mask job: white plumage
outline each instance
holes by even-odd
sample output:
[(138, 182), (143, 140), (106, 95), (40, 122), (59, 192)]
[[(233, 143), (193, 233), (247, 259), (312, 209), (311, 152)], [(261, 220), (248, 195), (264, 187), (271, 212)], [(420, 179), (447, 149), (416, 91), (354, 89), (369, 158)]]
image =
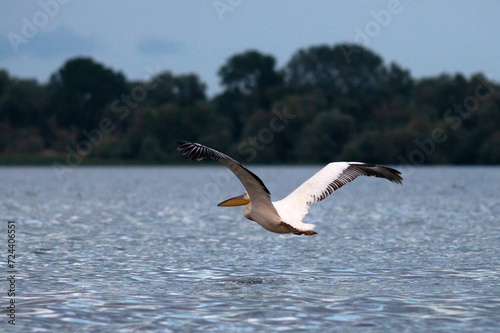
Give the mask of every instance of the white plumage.
[(360, 176), (372, 176), (385, 178), (395, 183), (402, 184), (402, 179), (399, 171), (388, 167), (358, 162), (335, 162), (327, 165), (283, 199), (275, 202), (271, 202), (270, 193), (260, 178), (230, 157), (215, 150), (197, 143), (183, 141), (178, 143), (178, 150), (192, 160), (201, 160), (205, 158), (215, 159), (230, 169), (242, 183), (246, 190), (243, 195), (221, 202), (218, 206), (230, 206), (245, 205), (244, 210), (245, 217), (256, 222), (269, 231), (280, 233), (289, 233), (311, 235), (316, 234), (313, 224), (308, 224), (301, 222), (309, 210), (310, 204), (323, 200), (344, 185)]

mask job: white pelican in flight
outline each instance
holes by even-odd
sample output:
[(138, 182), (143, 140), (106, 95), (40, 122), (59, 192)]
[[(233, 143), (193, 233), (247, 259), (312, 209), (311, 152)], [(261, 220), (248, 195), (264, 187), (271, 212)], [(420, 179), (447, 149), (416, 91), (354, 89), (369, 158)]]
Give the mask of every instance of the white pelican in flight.
[(302, 219), (308, 213), (310, 204), (323, 200), (344, 185), (354, 180), (359, 176), (373, 176), (387, 179), (392, 182), (402, 184), (402, 179), (399, 171), (385, 166), (356, 162), (335, 162), (327, 165), (286, 197), (280, 201), (272, 202), (269, 191), (259, 177), (232, 158), (222, 153), (198, 143), (183, 141), (177, 143), (180, 152), (191, 160), (202, 160), (206, 158), (214, 159), (229, 168), (241, 182), (246, 190), (244, 194), (221, 202), (217, 206), (239, 206), (244, 205), (244, 216), (248, 219), (256, 222), (264, 228), (274, 233), (292, 233), (296, 235), (310, 235), (317, 234), (314, 230), (315, 225), (303, 223)]

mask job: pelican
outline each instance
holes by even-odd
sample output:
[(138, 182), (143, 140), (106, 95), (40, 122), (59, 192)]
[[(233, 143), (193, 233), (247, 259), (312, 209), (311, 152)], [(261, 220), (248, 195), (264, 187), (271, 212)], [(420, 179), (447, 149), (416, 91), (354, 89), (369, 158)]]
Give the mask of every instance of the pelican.
[(318, 234), (314, 231), (315, 225), (301, 222), (309, 210), (310, 204), (322, 201), (344, 185), (354, 180), (359, 176), (373, 176), (387, 179), (392, 182), (399, 184), (403, 181), (399, 171), (389, 167), (379, 165), (357, 162), (331, 162), (283, 199), (272, 203), (270, 192), (259, 177), (232, 158), (227, 155), (198, 143), (182, 141), (177, 143), (179, 151), (190, 160), (214, 159), (230, 169), (241, 182), (246, 190), (245, 194), (225, 200), (217, 205), (222, 207), (239, 206), (244, 205), (244, 216), (248, 219), (256, 222), (268, 231), (281, 234), (290, 233), (297, 235), (311, 235)]

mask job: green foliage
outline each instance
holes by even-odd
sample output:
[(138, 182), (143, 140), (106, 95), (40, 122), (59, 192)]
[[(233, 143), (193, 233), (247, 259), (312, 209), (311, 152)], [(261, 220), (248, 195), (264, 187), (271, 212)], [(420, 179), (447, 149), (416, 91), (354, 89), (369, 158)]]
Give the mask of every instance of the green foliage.
[(36, 126), (40, 125), (40, 118), (44, 105), (44, 96), (42, 88), (35, 80), (26, 80), (12, 79), (3, 83), (3, 94), (0, 95), (0, 120), (15, 127), (25, 127), (34, 125)]
[(104, 108), (106, 104), (119, 97), (128, 90), (125, 78), (123, 74), (117, 73), (101, 64), (95, 62), (90, 58), (75, 58), (67, 61), (56, 73), (52, 75), (49, 84), (54, 111), (61, 126), (76, 126), (80, 128), (89, 128), (96, 127), (103, 115)]
[(274, 57), (270, 55), (264, 55), (257, 51), (252, 50), (244, 53), (235, 55), (230, 58), (225, 65), (220, 68), (219, 75), (221, 78), (221, 83), (227, 88), (225, 90), (239, 92), (245, 94), (253, 93), (253, 91), (262, 92), (271, 87), (281, 83), (281, 76), (276, 72), (275, 67), (276, 61)]
[[(326, 111), (317, 113), (310, 123), (304, 127), (302, 134), (296, 148), (296, 155), (299, 161), (303, 162), (307, 162), (312, 160), (316, 160), (323, 163), (327, 163), (337, 159), (345, 144), (347, 144), (355, 132), (355, 121), (353, 117), (347, 114), (344, 114), (338, 110)], [(310, 147), (323, 147), (319, 151)]]
[(68, 151), (90, 146), (93, 152), (82, 159), (85, 163), (113, 161), (152, 163), (180, 162), (184, 160), (176, 150), (176, 142), (182, 140), (198, 141), (230, 154), (246, 163), (326, 163), (336, 160), (353, 160), (377, 163), (400, 163), (423, 164), (448, 163), (471, 164), (500, 164), (500, 87), (480, 74), (467, 78), (460, 74), (447, 74), (415, 80), (409, 71), (394, 63), (386, 65), (381, 57), (363, 46), (352, 44), (314, 46), (297, 51), (283, 68), (277, 69), (274, 56), (251, 50), (229, 57), (218, 72), (224, 91), (210, 98), (206, 97), (206, 85), (193, 73), (177, 75), (167, 70), (143, 81), (127, 81), (123, 74), (91, 59), (80, 57), (67, 60), (52, 76), (48, 83), (42, 85), (36, 81), (11, 77), (5, 70), (0, 70), (0, 161), (21, 161), (64, 160)]
[(170, 72), (166, 71), (155, 76), (148, 82), (146, 86), (149, 87), (148, 102), (153, 106), (158, 107), (168, 103), (176, 103), (183, 106), (187, 105), (191, 105), (206, 99), (206, 95), (205, 93), (206, 87), (195, 74), (190, 74), (175, 76)]
[(485, 140), (481, 146), (479, 146), (478, 162), (485, 164), (500, 164), (500, 133), (495, 133)]
[(230, 95), (238, 98), (252, 96), (258, 107), (269, 108), (271, 104), (273, 95), (279, 94), (279, 88), (283, 80), (281, 74), (275, 70), (276, 61), (274, 57), (270, 55), (264, 55), (257, 51), (252, 50), (239, 54), (235, 55), (229, 58), (225, 65), (220, 68), (218, 73), (221, 79), (222, 84)]
[(296, 92), (304, 92), (318, 87), (322, 89), (329, 103), (334, 103), (339, 96), (347, 96), (351, 98), (359, 97), (369, 100), (386, 76), (386, 70), (380, 57), (364, 47), (350, 44), (343, 44), (331, 47), (327, 45), (316, 46), (303, 50), (299, 50), (285, 67), (285, 82), (289, 90)]

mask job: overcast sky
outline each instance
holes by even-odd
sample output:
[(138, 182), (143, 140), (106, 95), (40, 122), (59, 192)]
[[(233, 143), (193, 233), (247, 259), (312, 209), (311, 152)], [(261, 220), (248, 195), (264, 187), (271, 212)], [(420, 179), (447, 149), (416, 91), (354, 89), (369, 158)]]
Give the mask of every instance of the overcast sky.
[(70, 57), (89, 56), (111, 68), (123, 72), (129, 80), (148, 78), (152, 72), (169, 70), (176, 74), (194, 72), (207, 84), (209, 95), (220, 91), (217, 71), (231, 55), (253, 49), (275, 56), (279, 67), (283, 66), (298, 49), (321, 44), (333, 45), (341, 42), (360, 43), (380, 55), (386, 63), (393, 61), (410, 70), (414, 77), (433, 76), (442, 73), (461, 73), (468, 76), (479, 71), (498, 82), (500, 78), (500, 0), (471, 1), (449, 0), (384, 0), (380, 1), (286, 0), (162, 0), (139, 1), (121, 0), (49, 0), (31, 1), (3, 0), (0, 15), (0, 68), (6, 68), (11, 75), (23, 78), (36, 78), (44, 82)]

